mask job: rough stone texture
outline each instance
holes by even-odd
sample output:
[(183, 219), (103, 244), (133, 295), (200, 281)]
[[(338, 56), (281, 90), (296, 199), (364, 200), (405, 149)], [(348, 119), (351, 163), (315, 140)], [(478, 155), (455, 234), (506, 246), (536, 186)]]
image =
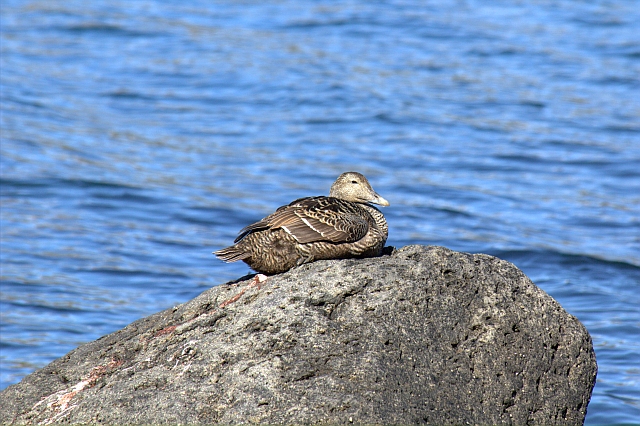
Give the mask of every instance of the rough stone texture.
[[(270, 278), (258, 288), (245, 281), (216, 286), (184, 304), (137, 321), (124, 328), (73, 351), (1, 392), (0, 419), (2, 423), (100, 422), (112, 424), (151, 423), (231, 423), (254, 422), (279, 423), (324, 423), (549, 424), (582, 424), (597, 371), (591, 339), (582, 324), (509, 262), (489, 256), (459, 253), (440, 247), (408, 246), (380, 258), (316, 262)], [(224, 302), (240, 294), (234, 302)]]

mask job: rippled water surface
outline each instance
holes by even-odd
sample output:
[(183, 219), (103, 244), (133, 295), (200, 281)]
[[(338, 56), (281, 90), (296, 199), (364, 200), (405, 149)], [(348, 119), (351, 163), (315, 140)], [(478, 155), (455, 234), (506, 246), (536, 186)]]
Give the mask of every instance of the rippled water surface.
[(490, 253), (512, 261), (586, 325), (594, 340), (600, 370), (587, 417), (587, 424), (638, 422), (640, 418), (640, 35), (640, 8), (636, 1), (393, 1), (383, 2), (347, 1), (177, 2), (159, 1), (4, 1), (1, 7), (1, 262), (2, 269), (1, 388), (5, 387), (79, 345), (116, 330), (141, 317), (189, 300), (208, 288), (249, 272), (245, 265), (218, 262), (210, 252), (231, 243), (240, 228), (297, 197), (324, 194), (339, 173), (350, 169), (362, 172), (392, 205), (384, 210), (390, 225), (389, 245), (432, 244), (474, 253)]

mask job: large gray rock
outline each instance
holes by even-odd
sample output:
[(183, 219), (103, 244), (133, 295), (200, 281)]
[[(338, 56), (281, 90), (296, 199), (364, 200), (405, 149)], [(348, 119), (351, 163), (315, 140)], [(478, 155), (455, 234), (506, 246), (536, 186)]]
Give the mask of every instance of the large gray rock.
[(490, 256), (458, 253), (441, 247), (408, 246), (380, 258), (316, 262), (270, 278), (258, 288), (244, 281), (217, 286), (186, 303), (135, 322), (121, 330), (80, 347), (1, 392), (0, 421), (4, 423), (99, 422), (116, 424), (147, 423), (232, 423), (255, 422), (278, 423), (365, 423), (582, 424), (597, 371), (591, 340), (583, 325), (510, 263)]

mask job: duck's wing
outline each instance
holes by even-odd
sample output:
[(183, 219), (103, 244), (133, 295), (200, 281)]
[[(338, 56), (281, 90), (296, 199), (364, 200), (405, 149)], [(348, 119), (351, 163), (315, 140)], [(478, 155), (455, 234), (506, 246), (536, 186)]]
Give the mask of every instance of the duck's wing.
[(369, 229), (369, 223), (365, 215), (369, 214), (354, 203), (331, 197), (320, 196), (299, 199), (286, 206), (280, 207), (276, 212), (260, 221), (250, 225), (241, 230), (236, 242), (243, 238), (250, 233), (268, 229), (282, 228), (291, 235), (300, 243), (309, 243), (321, 241), (326, 241), (334, 243), (351, 243), (359, 240), (365, 236)]

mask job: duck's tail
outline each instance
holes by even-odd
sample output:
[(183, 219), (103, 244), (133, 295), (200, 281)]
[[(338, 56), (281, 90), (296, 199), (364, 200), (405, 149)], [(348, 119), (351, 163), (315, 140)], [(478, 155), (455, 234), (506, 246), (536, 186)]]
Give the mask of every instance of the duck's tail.
[(244, 260), (250, 257), (251, 253), (242, 249), (236, 245), (235, 245), (213, 252), (214, 255), (220, 259), (226, 262), (234, 262), (240, 260)]

